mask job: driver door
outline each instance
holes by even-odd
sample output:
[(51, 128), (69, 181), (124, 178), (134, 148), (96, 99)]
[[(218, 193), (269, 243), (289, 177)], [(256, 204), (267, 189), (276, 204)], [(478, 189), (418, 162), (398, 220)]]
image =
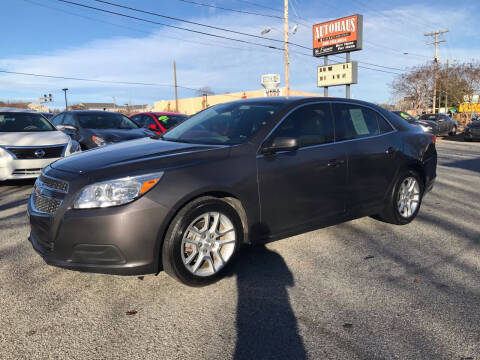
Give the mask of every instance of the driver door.
[(264, 143), (265, 148), (278, 137), (295, 137), (300, 145), (297, 151), (281, 151), (271, 154), (263, 154), (257, 155), (257, 162), (262, 224), (267, 225), (269, 233), (276, 234), (286, 231), (296, 226), (306, 225), (322, 218), (338, 215), (345, 212), (345, 196), (347, 176), (347, 166), (346, 155), (343, 144), (334, 144), (334, 123), (329, 102), (313, 104), (302, 105), (287, 116)]

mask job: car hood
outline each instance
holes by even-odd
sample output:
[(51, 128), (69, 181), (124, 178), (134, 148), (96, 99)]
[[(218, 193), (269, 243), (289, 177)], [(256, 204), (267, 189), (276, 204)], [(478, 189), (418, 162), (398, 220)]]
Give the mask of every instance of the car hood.
[(124, 141), (129, 140), (136, 139), (149, 136), (157, 135), (149, 130), (141, 128), (136, 129), (88, 129), (93, 135), (98, 136), (104, 139), (108, 143)]
[[(100, 147), (73, 155), (57, 161), (51, 165), (55, 169), (82, 174), (98, 173), (102, 176), (106, 175), (113, 176), (117, 173), (126, 176), (133, 175), (136, 171), (141, 172), (148, 169), (149, 171), (162, 170), (172, 166), (175, 167), (181, 166), (186, 163), (216, 158), (220, 154), (214, 155), (215, 151), (209, 150), (220, 150), (228, 148), (230, 146), (216, 145), (204, 145), (175, 142), (161, 140), (159, 137), (149, 137)], [(221, 156), (226, 156), (225, 150)]]
[(45, 131), (43, 132), (0, 132), (0, 145), (7, 146), (43, 146), (50, 145), (65, 144), (69, 142), (70, 137), (62, 132), (60, 131)]

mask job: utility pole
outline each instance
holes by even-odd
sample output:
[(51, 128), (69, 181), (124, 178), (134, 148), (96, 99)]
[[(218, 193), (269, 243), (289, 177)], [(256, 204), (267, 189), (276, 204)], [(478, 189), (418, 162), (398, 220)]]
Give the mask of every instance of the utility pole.
[(446, 40), (439, 40), (439, 35), (449, 32), (448, 28), (447, 30), (440, 30), (433, 32), (429, 33), (425, 33), (424, 36), (430, 36), (434, 37), (434, 41), (432, 42), (427, 42), (428, 45), (434, 45), (435, 51), (434, 59), (433, 80), (433, 113), (436, 113), (436, 82), (437, 78), (438, 62), (438, 44), (444, 42), (446, 42)]
[(288, 38), (288, 0), (284, 0), (284, 45), (285, 77), (285, 96), (288, 97), (290, 92), (289, 70), (289, 59)]
[(175, 112), (177, 112), (179, 111), (178, 104), (178, 95), (177, 84), (176, 67), (176, 63), (174, 60), (173, 64), (174, 68), (174, 79), (175, 97)]
[(67, 95), (68, 88), (63, 88), (62, 91), (64, 91), (65, 101), (65, 111), (68, 111)]
[(448, 78), (448, 71), (449, 63), (447, 58), (446, 64), (445, 85), (445, 112), (448, 113)]

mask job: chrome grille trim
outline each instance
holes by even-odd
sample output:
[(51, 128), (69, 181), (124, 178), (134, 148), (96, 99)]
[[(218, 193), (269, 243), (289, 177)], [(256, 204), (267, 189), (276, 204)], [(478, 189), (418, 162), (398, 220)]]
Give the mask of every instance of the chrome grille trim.
[(68, 182), (58, 179), (43, 174), (37, 179), (38, 187), (40, 187), (45, 188), (50, 190), (59, 192), (64, 193), (68, 193), (69, 186)]
[(61, 205), (62, 201), (57, 199), (52, 198), (43, 196), (34, 191), (33, 196), (33, 206), (35, 211), (38, 212), (48, 214), (54, 214), (57, 210), (60, 205)]

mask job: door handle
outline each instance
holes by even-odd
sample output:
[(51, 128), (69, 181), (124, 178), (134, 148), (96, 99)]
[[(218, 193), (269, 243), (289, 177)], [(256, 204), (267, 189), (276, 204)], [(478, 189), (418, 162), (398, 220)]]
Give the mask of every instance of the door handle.
[(387, 155), (395, 153), (397, 150), (397, 149), (393, 147), (388, 147), (390, 148), (387, 148), (385, 152)]
[(329, 161), (328, 162), (328, 167), (337, 167), (343, 164), (344, 164), (345, 161), (343, 160), (334, 159)]

